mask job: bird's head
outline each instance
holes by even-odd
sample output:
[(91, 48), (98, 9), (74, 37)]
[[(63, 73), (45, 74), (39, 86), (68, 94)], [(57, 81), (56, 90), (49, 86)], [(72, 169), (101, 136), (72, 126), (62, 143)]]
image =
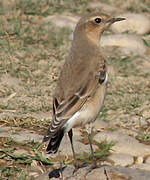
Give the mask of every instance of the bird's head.
[(115, 18), (105, 14), (101, 13), (93, 13), (82, 17), (77, 24), (75, 31), (75, 34), (79, 34), (83, 35), (84, 34), (89, 37), (89, 38), (94, 40), (95, 39), (99, 40), (100, 36), (104, 31), (105, 30), (112, 24), (119, 21), (125, 20), (125, 18)]

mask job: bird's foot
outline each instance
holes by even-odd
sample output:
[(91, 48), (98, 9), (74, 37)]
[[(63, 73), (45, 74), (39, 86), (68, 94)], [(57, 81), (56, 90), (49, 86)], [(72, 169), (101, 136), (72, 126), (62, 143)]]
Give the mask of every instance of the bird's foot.
[(94, 161), (91, 166), (91, 167), (89, 168), (94, 169), (98, 167), (98, 165), (96, 161)]

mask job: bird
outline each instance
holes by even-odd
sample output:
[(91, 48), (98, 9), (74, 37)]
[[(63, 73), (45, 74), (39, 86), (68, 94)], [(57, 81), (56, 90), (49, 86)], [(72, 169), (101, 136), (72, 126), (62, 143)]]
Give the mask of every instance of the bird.
[(94, 158), (94, 154), (91, 141), (91, 132), (93, 127), (93, 123), (96, 119), (101, 110), (103, 105), (106, 92), (108, 77), (108, 67), (106, 59), (103, 57), (101, 48), (100, 47), (100, 40), (101, 36), (106, 29), (112, 24), (119, 21), (125, 20), (125, 18), (112, 17), (106, 14), (99, 12), (90, 13), (82, 17), (78, 22), (76, 26), (73, 34), (73, 38), (70, 50), (63, 66), (54, 91), (53, 100), (53, 111), (52, 120), (48, 129), (47, 134), (43, 137), (43, 142), (49, 141), (48, 145), (46, 150), (48, 154), (57, 152), (61, 142), (64, 134), (68, 134), (70, 141), (73, 154), (74, 162), (75, 167), (77, 167), (77, 160), (73, 144), (73, 128), (79, 127), (81, 128), (85, 128), (87, 133), (92, 155)]

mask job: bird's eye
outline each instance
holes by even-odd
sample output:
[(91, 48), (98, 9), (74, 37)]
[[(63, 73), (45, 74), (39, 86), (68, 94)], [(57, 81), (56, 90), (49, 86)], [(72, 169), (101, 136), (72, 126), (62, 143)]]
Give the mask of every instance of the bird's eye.
[(95, 21), (98, 25), (101, 21), (101, 18), (96, 18)]

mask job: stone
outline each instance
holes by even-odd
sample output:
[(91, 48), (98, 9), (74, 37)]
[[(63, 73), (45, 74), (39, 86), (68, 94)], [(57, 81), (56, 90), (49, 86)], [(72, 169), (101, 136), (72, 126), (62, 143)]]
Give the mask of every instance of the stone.
[(48, 177), (49, 172), (45, 172), (47, 173), (44, 173), (33, 179), (36, 180), (49, 180), (49, 175)]
[(91, 2), (87, 5), (91, 8), (94, 9), (100, 9), (104, 12), (110, 13), (114, 12), (118, 12), (121, 10), (113, 6), (111, 6), (107, 4), (100, 2)]
[[(68, 176), (67, 180), (86, 180), (86, 174), (88, 173), (89, 169), (89, 167), (83, 167), (85, 168), (81, 168), (69, 177)], [(65, 177), (65, 174), (64, 175)]]
[(91, 171), (91, 172), (86, 175), (86, 180), (107, 180), (106, 174), (104, 172), (104, 168), (98, 168)]
[[(150, 117), (149, 110), (143, 110), (142, 115), (144, 118), (149, 119)], [(149, 68), (148, 69), (150, 68), (150, 62), (148, 62), (144, 65)]]
[(15, 134), (11, 135), (12, 138), (17, 142), (31, 141), (34, 140), (36, 142), (42, 142), (43, 136), (38, 134), (33, 131), (23, 130), (20, 131)]
[(146, 157), (148, 158), (145, 160), (145, 163), (150, 164), (150, 157)]
[(27, 151), (23, 149), (17, 149), (19, 150), (15, 150), (13, 153), (16, 155), (18, 155), (27, 154), (25, 155), (29, 154), (28, 151)]
[(0, 127), (0, 137), (11, 137), (10, 133), (11, 134), (13, 134), (13, 132), (14, 132), (19, 129), (15, 127), (3, 126), (5, 127)]
[(108, 179), (117, 180), (149, 180), (150, 178), (150, 173), (145, 171), (133, 169), (131, 168), (120, 167), (120, 166), (115, 167), (111, 166), (113, 167), (106, 167), (108, 178)]
[(125, 14), (121, 14), (116, 17), (122, 17), (127, 19), (123, 21), (120, 21), (122, 22), (112, 24), (111, 29), (112, 31), (116, 33), (129, 32), (134, 33), (136, 32), (138, 34), (145, 34), (150, 32), (150, 21), (149, 17), (148, 17), (143, 14), (126, 13)]
[(137, 157), (137, 158), (135, 162), (136, 164), (140, 164), (143, 163), (144, 159), (142, 156), (141, 156)]
[(111, 46), (118, 47), (120, 51), (121, 51), (125, 54), (129, 54), (131, 53), (136, 54), (140, 54), (140, 55), (145, 53), (147, 50), (147, 48), (145, 44), (144, 43), (144, 42), (139, 36), (130, 34), (117, 34), (113, 35), (106, 35), (101, 37), (101, 45), (102, 47), (107, 46)]
[(133, 156), (132, 156), (128, 154), (124, 154), (120, 153), (121, 154), (114, 154), (110, 155), (107, 159), (108, 161), (113, 163), (113, 165), (116, 165), (125, 166), (123, 167), (131, 165), (134, 163), (134, 159)]
[(43, 136), (36, 133), (36, 132), (24, 129), (12, 127), (0, 127), (0, 137), (6, 137), (14, 139), (14, 141), (21, 143), (25, 141), (29, 141), (34, 140), (36, 142), (42, 142)]
[[(116, 180), (149, 180), (150, 178), (150, 172), (143, 170), (135, 169), (131, 168), (127, 168), (118, 166), (104, 166), (99, 168), (93, 169), (92, 169), (89, 167), (80, 168), (79, 170), (74, 173), (73, 172), (74, 168), (70, 165), (66, 166), (68, 167), (63, 168), (63, 179), (70, 180), (109, 180), (107, 179)], [(36, 180), (48, 180), (50, 176), (50, 179), (55, 180), (60, 179), (58, 169), (54, 169), (56, 170), (49, 170), (48, 172), (44, 173), (39, 176), (34, 179)], [(57, 174), (56, 172), (57, 170)]]
[(63, 176), (67, 177), (71, 177), (72, 176), (75, 169), (76, 168), (72, 165), (70, 165), (66, 167), (63, 172)]
[(14, 86), (21, 87), (20, 84), (22, 84), (21, 80), (17, 78), (13, 77), (8, 74), (4, 74), (6, 75), (2, 75), (0, 78), (0, 84), (3, 85), (8, 85), (10, 88), (10, 86)]
[(46, 23), (50, 23), (49, 22), (53, 24), (58, 27), (62, 28), (64, 27), (68, 27), (73, 30), (74, 30), (75, 26), (76, 26), (76, 24), (78, 21), (80, 17), (74, 16), (57, 15), (52, 15), (54, 16), (49, 16), (45, 18), (44, 22)]
[(48, 64), (46, 60), (40, 60), (38, 63), (39, 67), (45, 69), (43, 68), (47, 67)]
[(98, 118), (95, 122), (94, 120), (93, 126), (94, 130), (99, 131), (103, 130), (108, 128), (108, 123), (103, 121), (99, 119)]
[(150, 164), (144, 163), (140, 164), (135, 164), (131, 166), (131, 168), (143, 170), (150, 171)]
[(138, 142), (138, 140), (134, 139), (134, 138), (116, 131), (112, 132), (113, 131), (107, 131), (103, 132), (100, 132), (93, 137), (94, 140), (98, 142), (101, 142), (107, 140), (105, 141), (109, 142), (113, 141), (117, 143), (111, 148), (111, 151), (113, 154), (118, 153), (128, 154), (135, 157), (141, 156), (145, 156), (149, 154), (150, 146), (148, 145), (143, 144)]

